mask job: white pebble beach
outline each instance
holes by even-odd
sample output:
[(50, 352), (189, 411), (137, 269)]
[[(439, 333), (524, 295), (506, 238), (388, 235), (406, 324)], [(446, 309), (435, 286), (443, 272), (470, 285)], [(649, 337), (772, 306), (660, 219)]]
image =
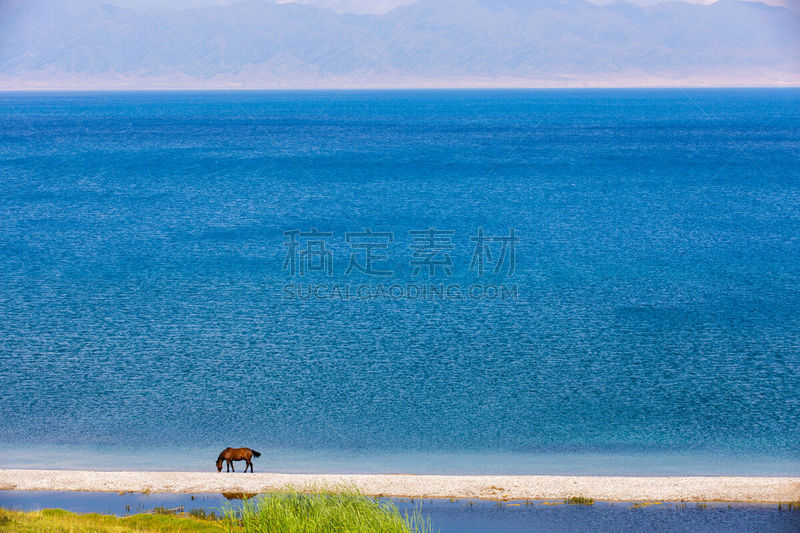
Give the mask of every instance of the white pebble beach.
[(683, 501), (765, 503), (800, 502), (800, 477), (647, 477), (595, 476), (491, 476), (418, 475), (406, 474), (316, 474), (170, 472), (0, 469), (0, 490), (185, 493), (260, 493), (292, 488), (300, 490), (356, 488), (367, 495), (421, 498), (453, 498), (499, 500), (540, 500), (584, 497), (602, 501)]

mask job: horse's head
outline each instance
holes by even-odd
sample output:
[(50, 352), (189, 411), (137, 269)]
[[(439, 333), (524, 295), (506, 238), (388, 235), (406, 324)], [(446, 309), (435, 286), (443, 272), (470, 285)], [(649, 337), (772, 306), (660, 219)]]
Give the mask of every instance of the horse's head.
[(223, 459), (222, 458), (218, 458), (216, 462), (216, 465), (218, 472), (221, 472), (223, 463)]

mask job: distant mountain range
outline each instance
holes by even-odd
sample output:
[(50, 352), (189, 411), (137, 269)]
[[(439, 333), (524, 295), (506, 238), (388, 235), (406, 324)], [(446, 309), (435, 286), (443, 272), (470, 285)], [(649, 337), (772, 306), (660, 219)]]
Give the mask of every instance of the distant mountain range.
[(223, 6), (175, 10), (132, 10), (96, 1), (46, 0), (0, 0), (0, 88), (305, 88), (328, 87), (561, 86), (800, 85), (800, 13), (795, 9), (734, 0), (724, 0), (705, 6), (676, 1), (643, 7), (621, 1), (601, 7), (581, 0), (421, 0), (378, 16), (340, 13), (319, 6), (251, 0)]

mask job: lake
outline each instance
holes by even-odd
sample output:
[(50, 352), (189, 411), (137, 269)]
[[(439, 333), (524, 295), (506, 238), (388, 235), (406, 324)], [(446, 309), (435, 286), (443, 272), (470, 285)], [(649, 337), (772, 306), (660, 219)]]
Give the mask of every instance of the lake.
[(179, 469), (208, 469), (225, 446), (249, 446), (264, 453), (255, 471), (432, 472), (453, 473), (800, 474), (800, 89), (658, 90), (0, 93), (0, 466)]

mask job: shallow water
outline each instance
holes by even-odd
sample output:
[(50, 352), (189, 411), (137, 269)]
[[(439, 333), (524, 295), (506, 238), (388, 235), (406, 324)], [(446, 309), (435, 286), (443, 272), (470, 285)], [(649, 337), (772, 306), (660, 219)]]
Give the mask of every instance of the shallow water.
[[(523, 453), (495, 452), (473, 453), (442, 451), (407, 451), (403, 452), (335, 450), (262, 449), (262, 457), (254, 460), (255, 472), (344, 474), (353, 473), (402, 473), (468, 475), (492, 474), (503, 475), (575, 475), (676, 476), (693, 475), (800, 476), (800, 464), (792, 458), (768, 457), (758, 454), (721, 454), (709, 451), (663, 452), (551, 452)], [(214, 472), (219, 449), (199, 446), (174, 447), (168, 452), (156, 447), (132, 448), (105, 447), (43, 446), (24, 447), (0, 446), (0, 468), (25, 468), (71, 470), (102, 470), (185, 471)]]
[[(429, 519), (434, 528), (442, 533), (511, 533), (537, 531), (562, 533), (591, 531), (604, 532), (635, 531), (658, 531), (703, 533), (722, 532), (794, 532), (800, 528), (800, 510), (779, 510), (776, 505), (739, 505), (660, 502), (637, 508), (631, 503), (608, 503), (598, 502), (591, 506), (566, 505), (559, 501), (535, 501), (491, 502), (476, 500), (421, 500), (391, 499), (403, 513), (418, 510)], [(193, 509), (202, 509), (219, 515), (226, 507), (237, 508), (240, 504), (235, 495), (224, 496), (220, 494), (170, 494), (50, 492), (0, 491), (0, 507), (22, 510), (36, 510), (46, 508), (60, 508), (81, 513), (95, 512), (122, 516), (151, 510), (158, 507), (188, 512)]]
[[(800, 470), (800, 90), (520, 91), (0, 94), (0, 464), (60, 467), (70, 458), (83, 465), (201, 469), (224, 446), (249, 446), (267, 453), (261, 469), (392, 471), (498, 471), (777, 473)], [(514, 285), (517, 299), (388, 297), (307, 297), (307, 284), (411, 284)], [(332, 270), (295, 277), (284, 269), (288, 229), (330, 231)], [(394, 233), (378, 269), (395, 271), (391, 279), (345, 271), (353, 252), (344, 234), (366, 229)], [(429, 282), (426, 268), (414, 276), (413, 230), (453, 230), (450, 273), (440, 264)], [(469, 270), (480, 226), (491, 236), (518, 235), (514, 272)], [(499, 241), (491, 244), (495, 262), (501, 254)]]

